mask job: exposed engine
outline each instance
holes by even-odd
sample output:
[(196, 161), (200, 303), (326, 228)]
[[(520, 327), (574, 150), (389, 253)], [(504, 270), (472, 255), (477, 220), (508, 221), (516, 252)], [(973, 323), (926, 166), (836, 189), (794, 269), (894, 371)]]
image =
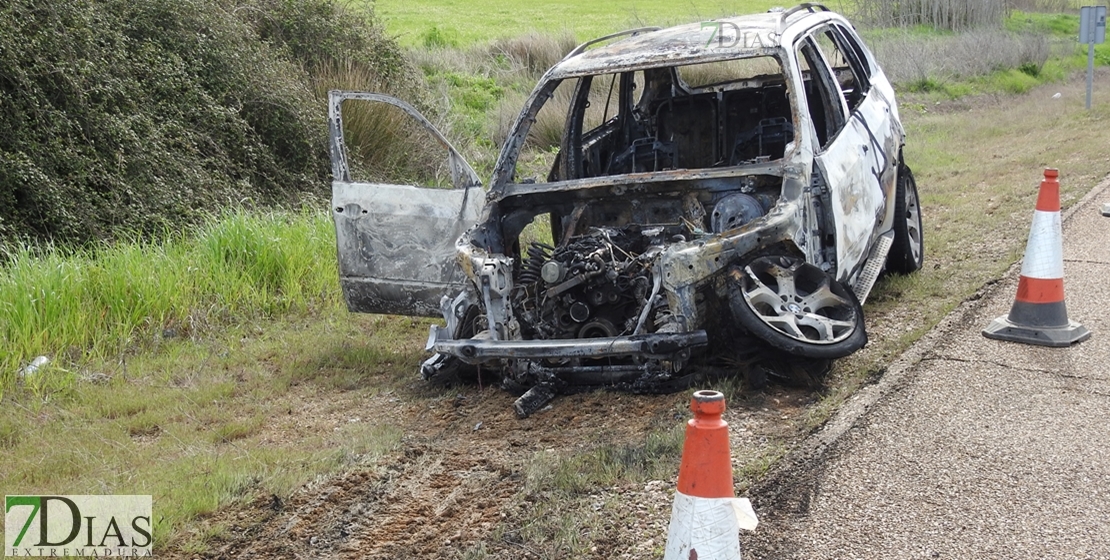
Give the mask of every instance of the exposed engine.
[(653, 332), (659, 308), (666, 307), (658, 301), (658, 284), (653, 284), (652, 265), (662, 247), (661, 228), (643, 229), (637, 225), (624, 228), (593, 228), (589, 234), (573, 237), (556, 247), (538, 242), (531, 243), (521, 264), (513, 297), (513, 304), (525, 338), (538, 339), (594, 338)]

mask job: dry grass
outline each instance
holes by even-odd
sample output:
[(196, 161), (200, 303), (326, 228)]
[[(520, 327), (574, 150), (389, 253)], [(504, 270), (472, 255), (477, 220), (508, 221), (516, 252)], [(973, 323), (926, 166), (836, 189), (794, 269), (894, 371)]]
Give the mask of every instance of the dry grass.
[[(374, 426), (325, 409), (302, 409), (305, 403), (345, 402), (351, 411), (373, 399), (402, 402), (414, 414), (424, 414), (421, 400), (442, 391), (412, 379), (426, 332), (426, 323), (399, 318), (352, 316), (330, 304), (277, 322), (250, 317), (223, 333), (163, 341), (128, 355), (50, 367), (6, 397), (0, 411), (0, 449), (9, 460), (0, 474), (2, 486), (20, 492), (154, 493), (166, 516), (158, 522), (158, 541), (194, 538), (200, 551), (210, 536), (193, 518), (258, 495), (287, 495), (307, 480), (360, 464), (383, 464), (402, 439), (424, 431), (401, 432), (391, 417)], [(1041, 88), (1025, 96), (993, 96), (939, 103), (926, 96), (900, 98), (909, 138), (906, 154), (917, 175), (926, 222), (927, 266), (920, 274), (882, 280), (867, 306), (876, 342), (839, 366), (826, 398), (808, 408), (804, 420), (781, 421), (782, 431), (734, 450), (744, 466), (736, 473), (743, 485), (760, 476), (791, 442), (822, 421), (848, 395), (949, 310), (1020, 257), (1041, 166), (1060, 167), (1065, 205), (1073, 203), (1110, 165), (1102, 149), (1110, 140), (1110, 106), (1098, 104), (1093, 112), (1083, 112), (1081, 80), (1060, 88), (1062, 99), (1052, 100), (1056, 88)], [(607, 539), (628, 547), (626, 513), (619, 507), (631, 492), (615, 484), (637, 484), (672, 474), (676, 442), (670, 417), (639, 440), (611, 438), (601, 445), (543, 451), (526, 470), (524, 484), (544, 501), (507, 522), (466, 556), (487, 557), (503, 535), (514, 534), (551, 557)], [(963, 75), (998, 68), (998, 60), (1037, 61), (1044, 47), (1020, 37), (984, 35), (969, 38), (880, 36), (871, 42), (896, 80)], [(565, 43), (533, 37), (516, 45), (509, 41), (474, 48), (413, 52), (424, 72), (459, 72), (505, 81), (507, 92), (489, 123), (490, 135), (501, 143), (538, 71)], [(391, 115), (349, 113), (353, 144), (366, 145), (362, 166), (407, 175), (437, 172), (408, 168), (423, 146), (408, 147), (410, 132)], [(569, 85), (558, 90), (532, 130), (521, 168), (543, 170), (560, 138), (571, 93)], [(333, 88), (389, 91), (387, 84), (360, 68), (347, 65), (319, 77), (318, 96)], [(444, 86), (427, 103), (445, 115), (452, 90)], [(103, 372), (112, 379), (105, 385), (92, 385), (90, 372)], [(1099, 87), (1110, 87), (1110, 76), (1102, 75)], [(405, 161), (389, 158), (388, 154), (406, 154)]]
[[(530, 128), (526, 146), (530, 149), (541, 150), (548, 150), (559, 147), (565, 124), (566, 114), (571, 104), (573, 93), (572, 84), (563, 83), (555, 91), (552, 98), (547, 101)], [(512, 92), (504, 97), (498, 105), (496, 111), (492, 112), (487, 122), (487, 134), (493, 143), (499, 146), (505, 142), (528, 96), (519, 92)]]
[(765, 75), (781, 75), (782, 67), (777, 58), (767, 56), (749, 58), (683, 66), (678, 69), (679, 74), (686, 83), (693, 87), (701, 87), (733, 81), (743, 78)]
[[(355, 316), (331, 308), (285, 320), (246, 322), (217, 337), (168, 341), (146, 353), (85, 365), (112, 378), (105, 386), (69, 378), (70, 386), (45, 403), (27, 387), (0, 406), (0, 445), (7, 459), (0, 483), (16, 492), (153, 493), (161, 513), (156, 541), (194, 541), (180, 548), (204, 551), (220, 532), (197, 523), (194, 517), (273, 493), (283, 498), (311, 478), (361, 465), (372, 468), (394, 462), (403, 438), (428, 434), (426, 421), (407, 423), (403, 416), (383, 418), (379, 427), (349, 413), (376, 402), (379, 410), (406, 410), (426, 420), (429, 400), (444, 391), (413, 380), (427, 324), (402, 318)], [(923, 98), (903, 97), (902, 111), (910, 136), (906, 157), (917, 173), (927, 227), (927, 266), (920, 274), (883, 280), (866, 306), (875, 337), (868, 348), (839, 367), (827, 397), (809, 408), (805, 418), (779, 421), (780, 431), (733, 443), (741, 484), (759, 477), (793, 440), (821, 421), (853, 388), (954, 306), (1020, 256), (1042, 166), (1060, 167), (1064, 205), (1070, 205), (1105, 173), (1110, 163), (1100, 149), (1110, 141), (1110, 106), (1102, 102), (1090, 113), (1083, 111), (1083, 80), (1075, 80), (1053, 101), (1054, 90), (1042, 88), (1023, 96), (997, 96), (936, 104)], [(656, 423), (633, 438), (606, 433), (591, 444), (541, 451), (523, 472), (522, 489), (507, 506), (510, 517), (469, 551), (470, 558), (497, 557), (509, 537), (549, 557), (585, 557), (596, 543), (624, 550), (641, 546), (628, 535), (632, 524), (664, 527), (680, 420), (663, 409)], [(631, 511), (621, 505), (636, 497), (655, 509)], [(576, 413), (587, 419), (607, 412), (584, 408)], [(537, 432), (559, 432), (555, 424), (536, 427)], [(1110, 75), (1103, 74), (1097, 87), (1110, 87)], [(758, 412), (759, 404), (731, 404)], [(465, 419), (466, 433), (475, 420)]]
[(546, 34), (533, 31), (521, 36), (509, 37), (463, 47), (429, 48), (411, 48), (408, 53), (410, 60), (428, 76), (447, 72), (492, 78), (504, 83), (519, 82), (532, 84), (547, 70), (578, 45), (570, 33)]
[[(357, 410), (382, 392), (404, 384), (412, 373), (406, 363), (419, 357), (421, 346), (414, 332), (426, 330), (424, 324), (405, 319), (350, 315), (337, 308), (318, 316), (244, 323), (211, 338), (167, 339), (156, 350), (109, 360), (86, 361), (68, 372), (53, 362), (37, 374), (36, 381), (68, 375), (69, 388), (44, 400), (27, 384), (6, 395), (0, 411), (0, 452), (4, 457), (0, 486), (13, 493), (152, 494), (157, 512), (154, 529), (157, 551), (171, 545), (202, 550), (209, 535), (197, 530), (194, 520), (229, 504), (261, 495), (285, 496), (315, 476), (376, 461), (396, 448), (402, 432), (388, 419), (345, 414), (339, 410)], [(352, 352), (347, 349), (373, 339), (374, 352)], [(324, 404), (313, 396), (319, 391), (334, 391)], [(341, 380), (355, 376), (362, 380), (353, 386)]]
[[(534, 151), (549, 151), (559, 146), (565, 129), (567, 115), (571, 106), (577, 81), (573, 80), (561, 83), (537, 115), (536, 120), (529, 129), (526, 149)], [(487, 129), (489, 136), (497, 145), (501, 145), (507, 138), (527, 98), (523, 93), (512, 93), (504, 98), (495, 112), (491, 113)], [(608, 88), (609, 78), (596, 79), (590, 93), (590, 107), (585, 113), (583, 128), (589, 130), (602, 124), (607, 97), (617, 98), (617, 87), (610, 93)], [(615, 109), (610, 104), (608, 118), (612, 118)]]
[(1000, 25), (1011, 8), (1008, 0), (986, 0), (964, 1), (940, 0), (858, 0), (856, 4), (856, 17), (862, 21), (872, 25), (883, 27), (905, 27), (923, 25), (945, 30), (958, 31)]
[(870, 35), (868, 43), (891, 81), (901, 84), (910, 84), (927, 80), (941, 80), (982, 76), (1000, 70), (1020, 68), (1035, 68), (1039, 70), (1058, 49), (1071, 47), (1044, 35), (1011, 33), (1002, 31), (982, 29), (954, 35), (925, 35), (909, 31), (892, 30)]
[(493, 54), (503, 56), (517, 65), (525, 69), (531, 74), (538, 77), (578, 45), (573, 35), (566, 31), (556, 35), (542, 34), (534, 31), (525, 35), (501, 39), (494, 41), (490, 49)]
[[(414, 183), (424, 185), (449, 186), (451, 179), (445, 151), (419, 123), (400, 109), (392, 105), (348, 100), (343, 107), (344, 138), (348, 149), (352, 178), (356, 180), (400, 184)], [(319, 70), (315, 77), (315, 94), (324, 104), (329, 90), (365, 91), (392, 94), (391, 85), (370, 68), (347, 59)]]

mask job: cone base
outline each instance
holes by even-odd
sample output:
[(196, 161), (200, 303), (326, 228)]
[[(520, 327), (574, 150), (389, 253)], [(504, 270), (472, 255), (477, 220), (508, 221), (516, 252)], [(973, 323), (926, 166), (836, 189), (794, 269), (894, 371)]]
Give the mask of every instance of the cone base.
[(1087, 340), (1091, 335), (1090, 331), (1077, 322), (1069, 321), (1066, 326), (1054, 327), (1035, 327), (1016, 324), (1010, 321), (1008, 315), (996, 318), (981, 332), (985, 337), (998, 340), (1053, 347), (1064, 347)]
[(741, 560), (741, 551), (738, 533), (740, 529), (754, 530), (759, 522), (747, 498), (705, 498), (690, 496), (678, 491), (675, 496), (663, 560), (688, 560), (695, 557), (704, 560)]

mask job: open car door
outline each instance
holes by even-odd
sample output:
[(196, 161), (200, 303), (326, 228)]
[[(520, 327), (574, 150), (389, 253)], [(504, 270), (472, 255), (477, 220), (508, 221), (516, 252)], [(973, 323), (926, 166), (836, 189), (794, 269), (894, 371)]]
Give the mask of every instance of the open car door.
[[(439, 317), (441, 297), (461, 290), (465, 276), (457, 264), (455, 242), (464, 231), (476, 223), (485, 198), (477, 175), (445, 137), (411, 105), (393, 97), (373, 93), (330, 91), (329, 96), (329, 139), (332, 170), (332, 209), (336, 230), (340, 283), (349, 311)], [(375, 166), (384, 167), (383, 160), (396, 167), (421, 154), (407, 153), (419, 145), (446, 152), (446, 166), (425, 165), (419, 169), (430, 170), (431, 183), (445, 183), (439, 187), (389, 183)], [(385, 161), (374, 154), (384, 149), (405, 151)], [(364, 146), (377, 141), (377, 149)], [(426, 133), (429, 138), (413, 140)]]

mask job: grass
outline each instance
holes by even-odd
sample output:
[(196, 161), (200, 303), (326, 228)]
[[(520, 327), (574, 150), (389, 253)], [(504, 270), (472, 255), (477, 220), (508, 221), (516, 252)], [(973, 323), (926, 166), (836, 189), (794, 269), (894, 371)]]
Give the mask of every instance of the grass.
[[(450, 185), (450, 178), (446, 163), (446, 153), (422, 127), (401, 109), (392, 105), (348, 100), (343, 105), (345, 143), (348, 150), (350, 172), (354, 180), (397, 184)], [(318, 69), (315, 76), (314, 93), (321, 106), (325, 106), (329, 90), (366, 91), (398, 96), (415, 105), (418, 111), (425, 112), (427, 108), (421, 99), (413, 99), (411, 93), (398, 88), (391, 81), (383, 81), (378, 73), (364, 65), (346, 59)]]
[[(1087, 189), (1105, 176), (1110, 162), (1096, 147), (1110, 140), (1105, 124), (1110, 117), (1110, 105), (1103, 101), (1089, 113), (1083, 110), (1083, 84), (1078, 80), (1060, 86), (1061, 98), (1052, 100), (1054, 90), (1033, 87), (1020, 96), (1002, 93), (982, 94), (972, 99), (939, 101), (925, 94), (903, 96), (901, 106), (909, 141), (905, 156), (916, 172), (926, 223), (927, 268), (911, 276), (885, 276), (876, 287), (866, 309), (871, 327), (880, 331), (896, 324), (900, 331), (885, 334), (864, 351), (839, 362), (826, 387), (801, 416), (783, 420), (782, 435), (770, 436), (760, 447), (738, 445), (734, 434), (733, 455), (740, 465), (733, 474), (740, 490), (760, 479), (790, 449), (792, 434), (806, 434), (820, 426), (862, 385), (881, 375), (887, 364), (981, 286), (1002, 274), (1021, 255), (1043, 167), (1058, 167), (1068, 178), (1062, 196), (1065, 207), (1077, 201)], [(523, 533), (537, 524), (543, 530), (532, 536), (547, 551), (573, 552), (582, 550), (579, 536), (561, 527), (576, 518), (578, 530), (591, 531), (597, 504), (571, 495), (559, 501), (566, 512), (558, 516), (554, 507), (522, 516)], [(589, 466), (600, 455), (593, 449), (569, 462), (582, 467), (572, 481), (549, 480), (544, 488), (585, 486), (583, 491), (607, 496), (605, 484), (588, 484), (591, 478), (618, 467), (619, 462)], [(722, 380), (715, 385), (743, 408), (744, 392), (735, 380)]]
[(536, 454), (528, 468), (523, 492), (534, 493), (553, 492), (564, 497), (587, 493), (597, 488), (610, 487), (619, 483), (641, 483), (653, 480), (670, 478), (677, 470), (684, 439), (684, 428), (681, 423), (664, 430), (645, 434), (641, 441), (616, 444), (601, 444), (584, 451), (561, 454), (554, 451), (544, 451)]
[(162, 339), (193, 336), (213, 327), (220, 328), (243, 320), (338, 304), (336, 265), (317, 257), (334, 251), (334, 232), (326, 214), (314, 210), (298, 214), (252, 213), (240, 209), (213, 220), (206, 227), (187, 235), (168, 235), (163, 242), (135, 241), (72, 251), (22, 246), (6, 249), (0, 271), (0, 314), (7, 318), (0, 325), (0, 397), (16, 384), (16, 371), (35, 356), (44, 355), (57, 359), (102, 358), (157, 344)]
[(560, 0), (523, 4), (509, 0), (484, 0), (477, 9), (473, 4), (456, 0), (441, 1), (429, 0), (377, 0), (374, 4), (375, 13), (380, 16), (389, 31), (397, 36), (401, 43), (410, 46), (439, 47), (466, 46), (498, 38), (515, 37), (538, 31), (549, 34), (570, 33), (582, 41), (624, 29), (653, 25), (663, 26), (729, 15), (760, 12), (782, 4), (756, 0), (729, 3), (718, 0), (688, 0), (681, 2), (668, 2), (661, 0), (617, 0), (601, 3), (591, 3), (572, 0)]
[(1022, 257), (1043, 168), (1056, 167), (1065, 178), (1060, 191), (1064, 208), (1076, 203), (1088, 189), (1106, 176), (1110, 160), (1092, 147), (1110, 141), (1106, 124), (1110, 116), (1110, 104), (1097, 102), (1090, 112), (1084, 110), (1085, 85), (1081, 79), (1072, 79), (1065, 85), (1036, 87), (1023, 95), (987, 94), (964, 100), (937, 101), (930, 94), (902, 95), (899, 104), (907, 133), (906, 160), (915, 171), (925, 222), (926, 267), (913, 275), (881, 278), (865, 307), (870, 328), (882, 330), (898, 324), (902, 330), (886, 335), (863, 351), (839, 362), (826, 393), (800, 422), (799, 429), (804, 432), (820, 425), (861, 385), (881, 373), (887, 363), (923, 335), (955, 307)]
[(661, 487), (677, 473), (684, 437), (683, 423), (675, 423), (624, 443), (604, 443), (573, 452), (544, 451), (536, 453), (526, 467), (523, 489), (505, 509), (515, 513), (498, 530), (503, 542), (523, 542), (531, 549), (542, 551), (554, 557), (587, 557), (597, 551), (596, 542), (612, 540), (612, 533), (618, 533), (644, 516), (648, 507), (656, 509), (670, 506), (656, 501), (629, 508), (629, 492), (635, 492), (647, 485), (657, 484)]
[[(334, 260), (318, 258), (334, 252), (334, 233), (327, 214), (307, 211), (299, 214), (230, 212), (190, 235), (169, 236), (163, 243), (132, 242), (72, 252), (22, 247), (10, 250), (0, 274), (0, 297), (7, 319), (2, 323), (0, 441), (5, 457), (0, 486), (12, 492), (151, 493), (158, 504), (154, 538), (164, 543), (187, 535), (186, 523), (232, 501), (261, 492), (285, 495), (308, 478), (390, 451), (400, 434), (389, 424), (351, 424), (292, 442), (266, 442), (267, 426), (297, 411), (297, 385), (309, 379), (328, 387), (350, 385), (348, 368), (332, 366), (313, 352), (300, 357), (288, 348), (325, 349), (338, 328), (353, 338), (359, 323), (349, 323), (340, 305)], [(363, 369), (396, 360), (396, 349), (351, 358)], [(32, 374), (17, 376), (15, 372), (36, 354), (53, 358)], [(377, 331), (395, 345), (394, 332), (409, 332), (390, 325)], [(280, 317), (302, 317), (303, 325), (282, 324)]]
[[(5, 458), (0, 487), (24, 493), (58, 492), (102, 494), (133, 493), (154, 495), (156, 547), (176, 542), (179, 548), (201, 550), (217, 535), (193, 523), (197, 517), (211, 515), (224, 505), (261, 496), (285, 496), (314, 477), (357, 466), (374, 464), (397, 450), (402, 432), (395, 424), (379, 419), (339, 416), (327, 407), (306, 407), (305, 395), (321, 391), (350, 391), (344, 399), (373, 400), (410, 374), (408, 365), (420, 355), (420, 343), (398, 342), (412, 334), (409, 319), (351, 316), (338, 310), (287, 320), (259, 319), (228, 327), (216, 336), (166, 341), (158, 350), (115, 359), (84, 361), (81, 369), (109, 373), (99, 381), (86, 380), (57, 366), (48, 366), (33, 378), (36, 383), (66, 378), (64, 385), (51, 381), (54, 390), (44, 399), (40, 390), (22, 384), (10, 392), (0, 410), (0, 442)], [(345, 352), (353, 340), (365, 340), (369, 329), (376, 353)], [(295, 439), (281, 434), (295, 432)]]

